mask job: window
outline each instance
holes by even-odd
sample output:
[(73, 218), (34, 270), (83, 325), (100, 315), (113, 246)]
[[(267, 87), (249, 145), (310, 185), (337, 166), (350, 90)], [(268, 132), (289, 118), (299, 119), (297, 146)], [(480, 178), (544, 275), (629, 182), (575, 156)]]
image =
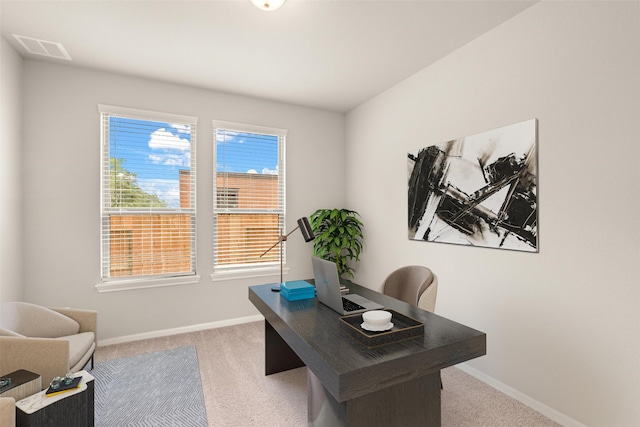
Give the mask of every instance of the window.
[(103, 283), (140, 279), (149, 280), (182, 276), (194, 276), (196, 271), (195, 242), (196, 172), (195, 168), (196, 118), (191, 117), (99, 105), (101, 120), (101, 140), (102, 148), (101, 171), (101, 275)]
[(213, 121), (215, 139), (214, 160), (215, 164), (214, 185), (214, 273), (235, 271), (280, 266), (280, 251), (275, 249), (262, 256), (264, 252), (276, 242), (284, 230), (285, 218), (285, 200), (284, 191), (285, 185), (284, 154), (286, 130), (269, 128), (233, 123)]
[(218, 190), (216, 195), (217, 205), (219, 209), (226, 208), (238, 208), (238, 202), (239, 188), (225, 188), (223, 187)]

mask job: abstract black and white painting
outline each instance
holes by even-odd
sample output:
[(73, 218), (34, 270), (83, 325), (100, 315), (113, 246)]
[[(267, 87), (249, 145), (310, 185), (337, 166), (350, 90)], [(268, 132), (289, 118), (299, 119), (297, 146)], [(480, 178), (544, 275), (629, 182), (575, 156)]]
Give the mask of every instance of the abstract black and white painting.
[(537, 177), (537, 118), (474, 135), (419, 149), (408, 153), (408, 239), (533, 252), (538, 252)]

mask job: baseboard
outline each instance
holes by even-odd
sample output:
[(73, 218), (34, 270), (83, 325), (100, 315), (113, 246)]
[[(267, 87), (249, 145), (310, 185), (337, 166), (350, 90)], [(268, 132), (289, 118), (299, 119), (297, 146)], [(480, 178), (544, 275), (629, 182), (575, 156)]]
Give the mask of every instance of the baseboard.
[(503, 393), (517, 400), (540, 413), (550, 419), (566, 427), (586, 427), (585, 425), (536, 400), (513, 388), (499, 381), (492, 377), (487, 375), (465, 363), (456, 365), (456, 367), (483, 382)]
[(147, 339), (173, 335), (223, 327), (246, 323), (264, 320), (263, 315), (256, 315), (250, 316), (219, 321), (176, 328), (155, 331), (112, 338), (98, 341), (98, 346), (103, 346), (130, 342)]

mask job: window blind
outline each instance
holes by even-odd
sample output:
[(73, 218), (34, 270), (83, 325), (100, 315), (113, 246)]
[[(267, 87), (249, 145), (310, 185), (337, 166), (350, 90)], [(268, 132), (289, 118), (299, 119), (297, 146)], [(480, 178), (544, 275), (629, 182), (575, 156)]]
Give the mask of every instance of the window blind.
[(285, 148), (286, 130), (225, 122), (213, 121), (214, 135), (214, 160), (215, 164), (214, 183), (214, 270), (224, 270), (243, 269), (280, 264), (280, 251), (275, 248), (264, 256), (260, 256), (277, 241), (281, 232), (285, 233)]
[(195, 219), (196, 205), (196, 136), (197, 118), (192, 117), (100, 105), (102, 151), (101, 166), (101, 268), (103, 281), (127, 278), (137, 278), (196, 274), (195, 248), (196, 244)]

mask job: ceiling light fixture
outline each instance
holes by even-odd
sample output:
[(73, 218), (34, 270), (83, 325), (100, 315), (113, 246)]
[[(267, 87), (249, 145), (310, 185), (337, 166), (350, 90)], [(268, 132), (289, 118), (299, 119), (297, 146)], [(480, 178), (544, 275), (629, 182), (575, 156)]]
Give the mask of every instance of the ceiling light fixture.
[(286, 0), (251, 0), (252, 3), (258, 8), (265, 11), (274, 11), (281, 7), (285, 1)]

